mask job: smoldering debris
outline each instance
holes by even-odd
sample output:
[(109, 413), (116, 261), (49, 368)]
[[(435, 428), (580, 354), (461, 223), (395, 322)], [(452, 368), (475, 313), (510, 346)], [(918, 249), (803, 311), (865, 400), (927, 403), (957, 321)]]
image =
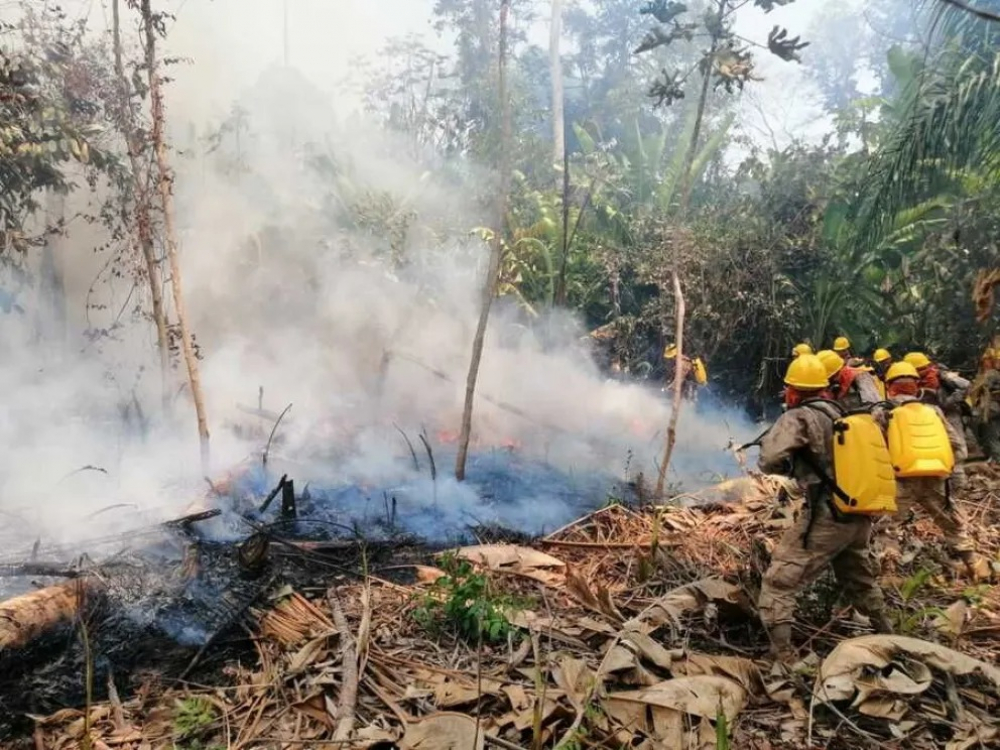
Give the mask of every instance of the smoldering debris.
[[(18, 592), (9, 582), (39, 584), (42, 576), (67, 581), (6, 602), (9, 610), (26, 623), (18, 640), (0, 644), (0, 665), (11, 678), (0, 681), (0, 692), (13, 717), (27, 713), (42, 713), (83, 700), (77, 670), (92, 669), (96, 685), (106, 684), (107, 676), (154, 664), (168, 673), (186, 675), (200, 668), (202, 656), (241, 622), (248, 609), (268, 593), (322, 571), (352, 570), (364, 558), (369, 565), (390, 557), (421, 556), (448, 546), (481, 540), (479, 532), (519, 534), (528, 539), (608, 502), (636, 501), (627, 484), (600, 473), (569, 474), (505, 448), (473, 454), (467, 484), (427, 473), (425, 461), (385, 486), (346, 484), (320, 488), (282, 473), (282, 460), (249, 460), (209, 486), (185, 517), (66, 544), (41, 541), (0, 557), (0, 598)], [(46, 608), (31, 603), (38, 598), (63, 604)], [(0, 735), (18, 728), (13, 724), (0, 724)], [(451, 460), (448, 449), (440, 449), (440, 460)], [(86, 667), (94, 653), (100, 659)]]

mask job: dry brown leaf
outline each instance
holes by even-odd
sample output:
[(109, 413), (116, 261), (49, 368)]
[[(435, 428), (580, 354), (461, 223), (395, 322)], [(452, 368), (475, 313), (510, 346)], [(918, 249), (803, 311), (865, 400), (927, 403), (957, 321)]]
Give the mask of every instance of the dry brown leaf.
[(684, 748), (684, 722), (686, 717), (682, 712), (653, 705), (650, 710), (652, 721), (651, 731), (654, 739), (661, 743), (664, 748)]
[(308, 642), (298, 651), (291, 658), (287, 670), (288, 676), (293, 676), (299, 673), (312, 664), (327, 644), (329, 636), (325, 635), (318, 638), (314, 638)]
[(741, 685), (728, 678), (702, 675), (693, 677), (682, 677), (664, 681), (640, 690), (612, 693), (608, 698), (618, 701), (629, 701), (681, 711), (688, 714), (714, 719), (718, 714), (720, 708), (729, 721), (733, 720), (744, 707), (747, 699), (747, 693)]
[(512, 545), (496, 544), (494, 545), (478, 545), (461, 548), (455, 553), (458, 558), (483, 565), (489, 569), (496, 570), (508, 568), (524, 574), (540, 568), (565, 569), (566, 564), (557, 558), (532, 548)]
[(566, 570), (566, 575), (565, 579), (566, 589), (571, 594), (587, 607), (596, 612), (603, 613), (600, 602), (597, 597), (588, 584), (579, 574), (573, 566), (568, 566)]
[(553, 671), (553, 676), (556, 683), (565, 693), (570, 702), (577, 711), (582, 710), (584, 702), (588, 699), (591, 686), (596, 678), (583, 660), (574, 658), (567, 655), (559, 655), (558, 660), (558, 665)]
[[(523, 731), (533, 726), (535, 708), (534, 703), (520, 712), (516, 712), (501, 718), (507, 723), (513, 723), (514, 727), (519, 731)], [(551, 690), (546, 696), (543, 704), (541, 707), (541, 718), (543, 723), (552, 716), (559, 707), (558, 696), (551, 695)]]
[(624, 631), (621, 636), (622, 641), (632, 645), (646, 659), (660, 668), (668, 670), (672, 669), (675, 658), (679, 658), (684, 654), (683, 650), (668, 650), (646, 634), (635, 631)]
[(483, 750), (485, 730), (471, 717), (463, 714), (447, 712), (428, 715), (420, 720), (407, 726), (406, 734), (399, 742), (400, 750)]
[(953, 739), (945, 745), (945, 750), (970, 750), (977, 748), (995, 747), (997, 740), (1000, 740), (1000, 729), (980, 724), (974, 727), (965, 727), (960, 730)]
[(907, 703), (901, 700), (884, 697), (879, 697), (868, 699), (858, 705), (857, 709), (861, 714), (872, 717), (888, 719), (896, 723), (903, 718), (907, 712), (908, 708)]
[(619, 644), (612, 643), (610, 653), (606, 653), (605, 657), (602, 663), (604, 671), (610, 675), (623, 670), (635, 668), (638, 664), (637, 655), (631, 650)]
[(968, 605), (965, 600), (961, 599), (955, 602), (951, 605), (941, 614), (935, 617), (934, 624), (938, 631), (954, 639), (960, 637), (964, 631), (966, 619), (968, 611)]
[(689, 653), (685, 659), (674, 666), (675, 671), (679, 674), (690, 676), (701, 675), (714, 675), (728, 677), (736, 681), (751, 694), (760, 695), (764, 687), (762, 678), (758, 669), (752, 661), (746, 658), (730, 656), (719, 656), (696, 653)]
[(604, 710), (612, 720), (630, 733), (646, 731), (647, 727), (646, 719), (647, 707), (644, 703), (627, 700), (618, 700), (610, 697), (603, 702)]
[(332, 729), (335, 725), (335, 721), (327, 710), (323, 692), (317, 692), (309, 697), (301, 701), (292, 704), (292, 709), (304, 714), (315, 721), (327, 726)]
[(1000, 669), (988, 663), (974, 659), (942, 645), (905, 636), (871, 635), (842, 641), (821, 663), (816, 680), (816, 697), (824, 701), (848, 700), (858, 694), (868, 694), (888, 684), (897, 689), (904, 687), (920, 687), (929, 672), (921, 672), (913, 679), (901, 669), (885, 670), (891, 664), (897, 665), (908, 658), (912, 663), (905, 665), (911, 672), (916, 671), (916, 664), (928, 665), (951, 674), (960, 675), (976, 673), (991, 681), (995, 686), (1000, 687)]
[(624, 629), (647, 632), (649, 625), (659, 626), (668, 625), (676, 629), (680, 629), (680, 617), (685, 613), (696, 609), (708, 603), (727, 604), (745, 608), (745, 596), (739, 587), (717, 578), (711, 578), (702, 580), (673, 589), (661, 597), (638, 616), (624, 623)]
[(513, 684), (503, 686), (502, 691), (507, 697), (511, 706), (515, 711), (519, 711), (531, 705), (533, 699), (529, 697), (526, 691), (521, 685)]

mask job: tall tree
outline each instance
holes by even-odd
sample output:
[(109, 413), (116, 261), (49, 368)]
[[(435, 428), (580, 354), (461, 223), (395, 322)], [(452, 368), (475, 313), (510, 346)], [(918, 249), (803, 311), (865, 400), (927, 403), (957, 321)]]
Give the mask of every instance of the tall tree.
[(491, 307), (496, 293), (503, 250), (503, 233), (511, 179), (510, 158), (510, 144), (512, 132), (512, 116), (507, 84), (507, 62), (508, 24), (511, 0), (501, 0), (499, 22), (498, 79), (498, 93), (502, 111), (502, 128), (499, 155), (500, 184), (496, 198), (496, 224), (491, 243), (490, 260), (483, 286), (480, 314), (474, 339), (467, 381), (455, 473), (457, 480), (465, 480), (468, 450), (471, 434), (474, 399)]
[(115, 74), (118, 86), (118, 105), (116, 114), (116, 122), (125, 142), (131, 168), (130, 192), (134, 208), (136, 240), (142, 255), (151, 297), (153, 319), (156, 330), (160, 368), (162, 403), (165, 411), (170, 408), (170, 358), (167, 320), (163, 297), (163, 287), (159, 261), (155, 251), (149, 186), (150, 182), (148, 163), (143, 163), (139, 156), (146, 150), (146, 145), (138, 134), (137, 115), (128, 78), (124, 68), (121, 33), (120, 0), (113, 0), (112, 11)]
[(203, 469), (207, 474), (210, 464), (209, 441), (210, 437), (198, 363), (187, 321), (178, 251), (173, 194), (173, 174), (168, 161), (164, 130), (165, 113), (164, 108), (163, 79), (159, 72), (160, 61), (157, 56), (156, 45), (157, 34), (164, 31), (162, 14), (154, 14), (151, 8), (151, 0), (140, 0), (140, 11), (143, 24), (145, 55), (151, 107), (152, 130), (151, 138), (158, 169), (157, 184), (163, 212), (164, 237), (170, 272), (174, 306), (178, 324), (181, 350), (187, 370), (191, 394), (196, 413)]
[[(747, 44), (764, 45), (749, 41), (738, 35), (733, 28), (735, 14), (751, 3), (768, 13), (777, 5), (787, 5), (795, 0), (713, 0), (701, 21), (681, 21), (689, 6), (675, 0), (649, 0), (639, 13), (650, 16), (656, 21), (635, 51), (637, 55), (674, 44), (677, 40), (708, 39), (708, 48), (693, 66), (684, 71), (663, 70), (662, 76), (650, 86), (649, 95), (656, 100), (657, 106), (667, 105), (684, 98), (687, 81), (697, 70), (701, 77), (694, 127), (686, 150), (681, 178), (680, 208), (683, 214), (689, 206), (693, 181), (691, 170), (699, 145), (710, 88), (714, 79), (714, 88), (723, 88), (728, 92), (741, 91), (749, 80), (759, 80), (755, 74), (755, 59)], [(800, 51), (809, 44), (798, 37), (789, 38), (787, 29), (775, 25), (768, 36), (766, 47), (771, 53), (786, 61), (800, 61)]]
[(562, 0), (551, 0), (550, 45), (549, 49), (551, 85), (552, 90), (551, 113), (553, 132), (553, 164), (559, 165), (563, 162), (565, 154), (565, 135), (564, 90), (561, 51), (562, 27)]

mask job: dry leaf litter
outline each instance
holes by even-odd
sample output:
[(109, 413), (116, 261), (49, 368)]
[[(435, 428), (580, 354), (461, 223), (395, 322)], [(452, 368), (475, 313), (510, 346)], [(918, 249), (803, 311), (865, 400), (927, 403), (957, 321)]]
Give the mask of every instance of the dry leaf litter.
[[(456, 551), (488, 580), (490, 588), (519, 603), (503, 611), (512, 629), (500, 645), (470, 643), (447, 632), (429, 633), (414, 616), (444, 574), (434, 559), (408, 566), (411, 582), (403, 586), (378, 569), (357, 578), (342, 577), (305, 590), (284, 589), (249, 615), (256, 659), (226, 667), (226, 684), (215, 687), (150, 681), (132, 697), (36, 718), (35, 747), (59, 750), (83, 747), (86, 731), (95, 750), (156, 750), (160, 748), (422, 748), (740, 748), (947, 748), (1000, 747), (1000, 599), (990, 581), (1000, 567), (1000, 482), (984, 468), (958, 502), (969, 520), (983, 560), (975, 571), (961, 571), (942, 553), (939, 533), (927, 519), (880, 531), (878, 546), (885, 590), (898, 628), (894, 636), (872, 635), (866, 620), (840, 604), (832, 577), (823, 578), (801, 597), (795, 637), (803, 660), (791, 670), (773, 664), (752, 604), (775, 542), (795, 511), (782, 478), (753, 475), (724, 483), (676, 505), (635, 510), (613, 504), (527, 546), (485, 544)], [(184, 730), (177, 717), (195, 705), (204, 711), (204, 722)]]

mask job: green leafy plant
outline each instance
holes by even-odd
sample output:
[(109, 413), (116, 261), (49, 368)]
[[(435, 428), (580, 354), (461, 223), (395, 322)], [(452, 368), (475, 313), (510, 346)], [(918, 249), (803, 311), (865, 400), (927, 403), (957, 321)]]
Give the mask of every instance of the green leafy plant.
[(176, 735), (184, 738), (201, 733), (215, 721), (217, 717), (214, 705), (206, 699), (196, 697), (192, 697), (176, 701), (176, 711), (174, 717), (174, 730)]
[(722, 703), (720, 697), (716, 720), (716, 750), (731, 750), (730, 733), (726, 715), (723, 709)]
[(496, 643), (505, 640), (513, 630), (506, 615), (524, 606), (525, 602), (496, 590), (486, 575), (479, 572), (468, 562), (448, 553), (442, 557), (441, 566), (446, 574), (438, 579), (413, 613), (415, 620), (429, 630), (451, 630), (461, 637), (472, 642)]
[(927, 583), (930, 579), (933, 573), (930, 569), (923, 568), (906, 580), (899, 589), (899, 593), (904, 602), (909, 602)]

